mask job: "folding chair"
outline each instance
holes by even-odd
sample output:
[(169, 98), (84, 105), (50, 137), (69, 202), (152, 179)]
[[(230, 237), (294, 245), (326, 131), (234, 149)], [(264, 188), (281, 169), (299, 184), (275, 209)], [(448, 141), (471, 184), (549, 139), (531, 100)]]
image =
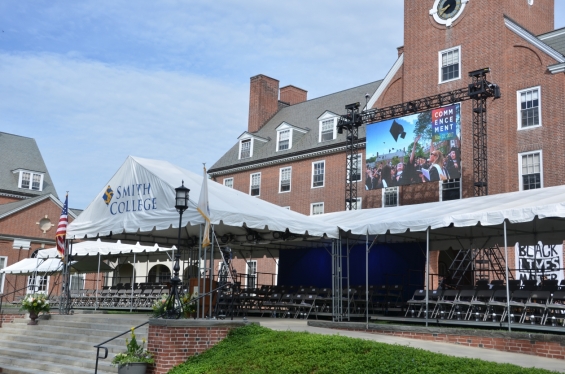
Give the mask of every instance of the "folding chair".
[(453, 307), (450, 316), (447, 317), (450, 319), (455, 318), (458, 320), (467, 320), (471, 310), (471, 303), (477, 291), (473, 289), (469, 290), (461, 290), (455, 301), (453, 303)]
[(561, 321), (561, 325), (565, 326), (565, 290), (561, 291), (555, 291), (550, 301), (547, 305), (547, 309), (546, 318), (541, 324), (546, 324), (549, 320), (552, 326), (556, 326), (559, 321)]
[(406, 318), (410, 314), (412, 318), (419, 316), (419, 314), (423, 304), (425, 304), (426, 290), (420, 289), (415, 291), (411, 299), (406, 302), (408, 306), (405, 315)]
[(532, 325), (534, 325), (538, 319), (541, 325), (546, 320), (547, 306), (551, 299), (551, 291), (536, 291), (531, 293), (529, 301), (525, 305), (525, 309), (523, 323), (527, 317)]
[(262, 306), (262, 312), (261, 316), (262, 318), (265, 313), (270, 313), (273, 318), (275, 315), (275, 309), (280, 300), (282, 295), (279, 293), (273, 293), (264, 300)]
[[(484, 321), (486, 321), (490, 318), (494, 322), (502, 322), (506, 317), (508, 310), (507, 311), (508, 301), (507, 294), (506, 290), (501, 289), (494, 291), (492, 299), (488, 302), (487, 309), (484, 317)], [(501, 320), (496, 320), (499, 316)]]
[(316, 295), (314, 294), (306, 294), (308, 295), (303, 295), (303, 296), (295, 314), (295, 318), (299, 318), (308, 319), (310, 314), (312, 310), (315, 306)]
[(513, 293), (509, 303), (510, 304), (509, 319), (511, 323), (513, 322), (515, 317), (519, 316), (518, 323), (522, 323), (525, 316), (525, 306), (528, 301), (529, 303), (531, 291), (527, 290), (518, 290)]
[(494, 291), (486, 289), (478, 289), (474, 297), (471, 302), (471, 313), (468, 314), (468, 320), (474, 317), (476, 321), (484, 320), (486, 317), (486, 315), (488, 304), (492, 298)]
[(456, 290), (444, 290), (441, 296), (437, 301), (434, 309), (432, 312), (431, 318), (436, 318), (439, 316), (440, 319), (445, 319), (449, 317), (453, 308), (454, 302), (455, 302), (460, 291)]

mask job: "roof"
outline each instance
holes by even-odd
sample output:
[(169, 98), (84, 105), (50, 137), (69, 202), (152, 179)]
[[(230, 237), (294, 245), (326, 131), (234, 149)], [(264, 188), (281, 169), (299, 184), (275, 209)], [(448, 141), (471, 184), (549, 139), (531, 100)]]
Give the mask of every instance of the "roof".
[[(219, 169), (230, 167), (236, 167), (274, 157), (283, 157), (306, 151), (314, 151), (343, 143), (346, 139), (346, 134), (338, 134), (336, 139), (322, 143), (318, 142), (319, 136), (319, 125), (318, 118), (327, 111), (342, 115), (345, 111), (345, 105), (357, 102), (364, 103), (366, 94), (372, 95), (377, 89), (383, 80), (374, 82), (370, 83), (286, 107), (281, 109), (258, 131), (252, 134), (266, 139), (270, 138), (269, 142), (259, 148), (255, 148), (251, 158), (239, 159), (239, 144), (237, 143), (214, 164), (208, 171), (212, 174)], [(296, 127), (310, 130), (293, 143), (291, 149), (276, 152), (277, 127), (284, 122)], [(365, 130), (362, 126), (359, 131), (359, 138), (365, 137)]]
[[(51, 194), (58, 198), (54, 185), (35, 139), (6, 133), (0, 132), (0, 161), (0, 192), (26, 196), (34, 196)], [(20, 169), (44, 173), (43, 191), (38, 191), (27, 189), (18, 188), (18, 181), (19, 175), (12, 171)]]
[[(20, 211), (47, 199), (50, 199), (56, 204), (62, 208), (63, 204), (57, 197), (51, 194), (47, 194), (11, 203), (3, 204), (0, 205), (0, 220), (10, 215)], [(78, 215), (69, 208), (69, 216), (75, 219)]]
[(563, 55), (565, 55), (565, 27), (543, 34), (539, 35), (538, 38), (540, 40)]

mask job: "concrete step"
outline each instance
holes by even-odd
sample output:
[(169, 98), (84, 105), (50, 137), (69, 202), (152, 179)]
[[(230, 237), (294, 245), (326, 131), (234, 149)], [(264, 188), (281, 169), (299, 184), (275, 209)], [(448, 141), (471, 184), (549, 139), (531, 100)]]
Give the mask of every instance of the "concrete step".
[[(79, 314), (70, 316), (62, 316), (54, 315), (48, 320), (40, 320), (37, 326), (27, 326), (28, 318), (5, 325), (0, 329), (0, 366), (4, 373), (20, 374), (43, 373), (93, 373), (96, 362), (96, 350), (93, 346), (128, 330), (148, 320), (146, 315), (122, 315), (90, 314)], [(105, 345), (109, 350), (108, 359), (99, 360), (99, 373), (117, 373), (117, 369), (110, 364), (112, 359), (116, 354), (125, 350), (125, 339), (130, 337), (129, 332)], [(144, 326), (136, 330), (137, 339), (147, 339), (148, 327)]]

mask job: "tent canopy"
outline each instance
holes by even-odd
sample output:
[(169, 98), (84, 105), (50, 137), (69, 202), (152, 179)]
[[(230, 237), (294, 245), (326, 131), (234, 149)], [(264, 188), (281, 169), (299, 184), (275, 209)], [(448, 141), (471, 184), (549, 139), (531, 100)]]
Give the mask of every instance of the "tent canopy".
[(561, 244), (565, 237), (565, 185), (546, 188), (440, 202), (384, 208), (337, 212), (310, 217), (314, 220), (338, 226), (343, 232), (354, 235), (362, 235), (379, 236), (379, 240), (390, 242), (426, 241), (426, 230), (430, 227), (430, 237), (432, 249), (436, 250), (452, 248), (457, 249), (472, 247), (484, 248), (502, 242), (503, 234), (503, 222), (507, 220), (508, 243), (535, 244), (540, 240), (545, 244)]
[[(133, 254), (136, 254), (136, 262), (141, 262), (145, 259), (156, 260), (165, 260), (170, 259), (169, 253), (175, 249), (175, 247), (170, 248), (160, 247), (156, 244), (152, 246), (144, 246), (139, 243), (133, 244), (124, 244), (119, 241), (115, 242), (105, 242), (98, 239), (95, 241), (85, 241), (72, 244), (72, 253), (73, 259), (82, 259), (90, 257), (94, 257), (98, 258), (99, 254), (102, 259), (112, 258), (119, 256), (128, 260), (133, 259)], [(50, 248), (38, 251), (38, 258), (61, 258), (56, 248)]]
[[(57, 258), (26, 258), (1, 270), (0, 273), (20, 275), (32, 275), (36, 273), (41, 275), (57, 273), (63, 271), (63, 264), (61, 260)], [(91, 261), (88, 258), (80, 261), (73, 261), (71, 264), (71, 273), (93, 273), (98, 272), (98, 263)], [(100, 272), (106, 272), (111, 271), (114, 269), (101, 261), (100, 266)]]
[[(199, 238), (201, 225), (205, 221), (196, 208), (203, 180), (201, 176), (164, 161), (145, 159), (130, 156), (79, 217), (68, 226), (67, 238), (88, 238), (110, 236), (115, 239), (144, 241), (165, 244), (176, 244), (179, 222), (179, 214), (174, 207), (175, 189), (183, 182), (190, 190), (189, 208), (183, 213), (181, 226), (183, 240)], [(209, 204), (211, 222), (217, 235), (227, 237), (224, 243), (233, 242), (232, 246), (249, 249), (257, 245), (266, 246), (276, 241), (274, 248), (290, 246), (293, 240), (302, 241), (301, 246), (308, 246), (309, 240), (324, 237), (337, 238), (340, 232), (335, 225), (328, 225), (321, 221), (314, 221), (299, 213), (291, 211), (212, 181), (208, 181)]]

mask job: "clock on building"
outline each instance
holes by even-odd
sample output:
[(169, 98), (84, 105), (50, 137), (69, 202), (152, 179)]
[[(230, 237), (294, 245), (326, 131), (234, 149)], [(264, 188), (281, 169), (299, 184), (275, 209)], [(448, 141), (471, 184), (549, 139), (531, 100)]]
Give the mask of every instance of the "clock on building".
[(461, 16), (469, 0), (435, 0), (433, 7), (430, 9), (429, 13), (434, 19), (438, 23), (446, 26), (447, 27), (451, 27), (453, 23), (457, 18)]

